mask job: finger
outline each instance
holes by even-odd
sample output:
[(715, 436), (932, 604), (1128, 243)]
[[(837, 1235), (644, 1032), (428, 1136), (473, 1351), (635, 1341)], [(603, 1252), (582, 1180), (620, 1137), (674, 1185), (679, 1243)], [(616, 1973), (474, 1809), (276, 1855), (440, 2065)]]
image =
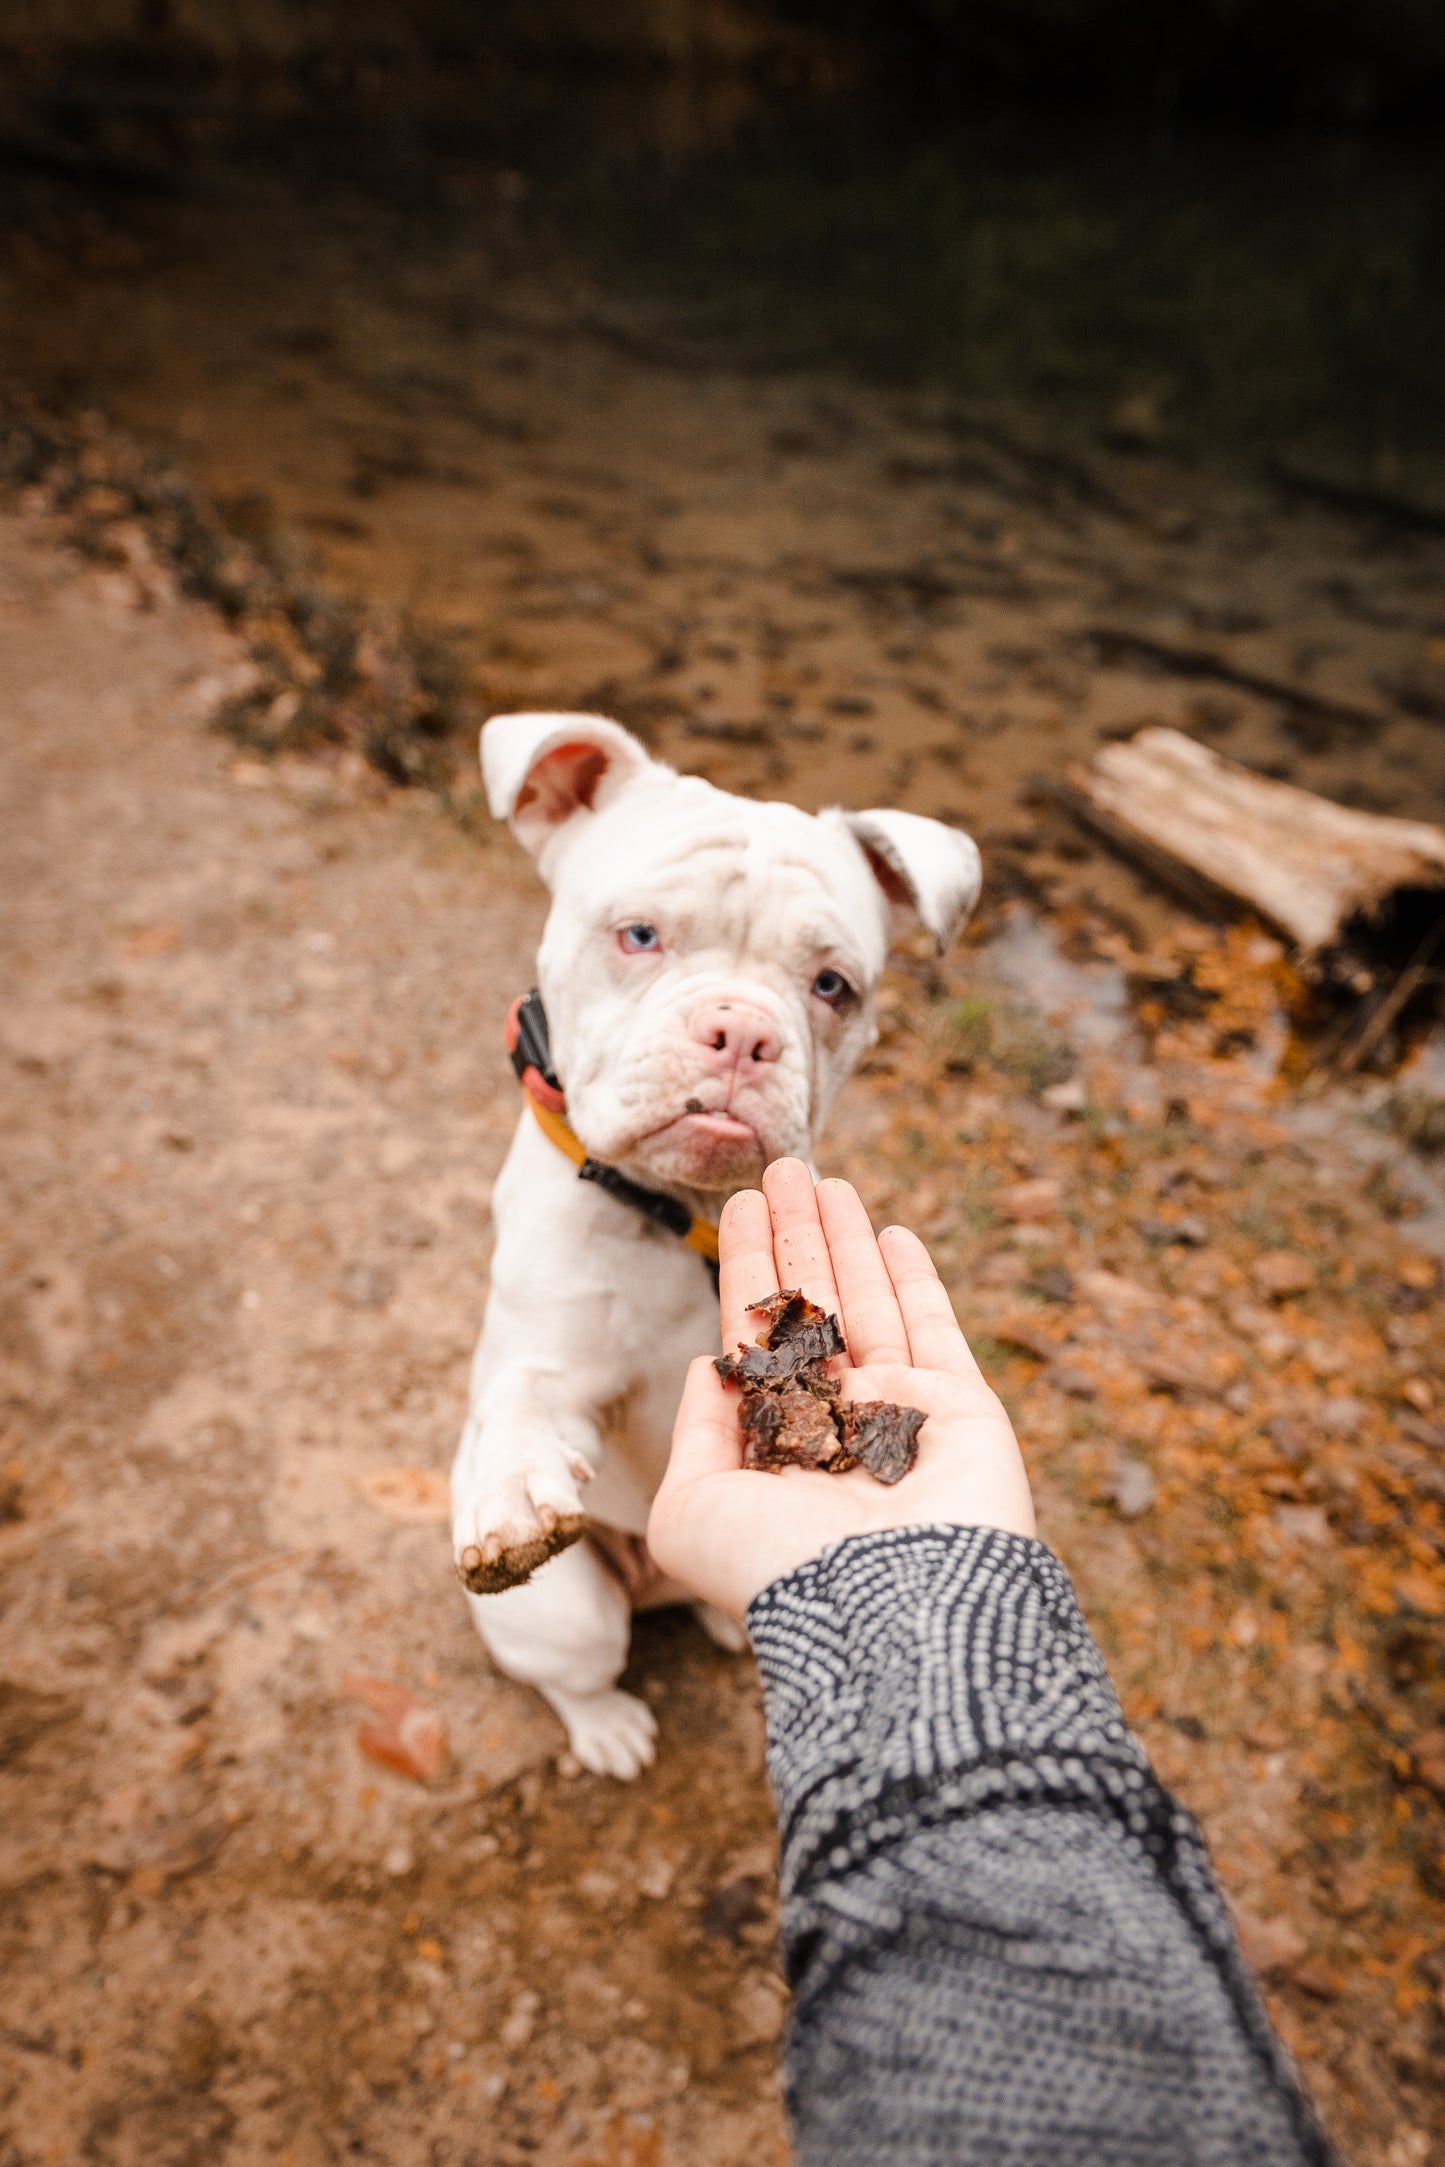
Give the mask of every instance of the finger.
[(898, 1300), (914, 1365), (970, 1376), (981, 1374), (957, 1321), (950, 1300), (923, 1242), (907, 1228), (895, 1226), (884, 1230), (878, 1244)]
[(737, 1395), (722, 1384), (708, 1356), (691, 1361), (673, 1430), (671, 1454), (663, 1485), (664, 1489), (716, 1474), (736, 1471), (742, 1465)]
[(841, 1304), (841, 1317), (853, 1364), (909, 1362), (909, 1338), (897, 1297), (865, 1207), (851, 1184), (841, 1180), (827, 1180), (817, 1185), (816, 1200)]
[(772, 1222), (766, 1197), (756, 1189), (733, 1194), (724, 1207), (719, 1224), (720, 1271), (719, 1284), (723, 1351), (731, 1353), (741, 1344), (757, 1339), (760, 1319), (749, 1314), (752, 1305), (772, 1295), (779, 1284), (774, 1256)]
[(766, 1170), (762, 1183), (771, 1214), (773, 1247), (778, 1288), (798, 1289), (834, 1316), (840, 1313), (840, 1302), (810, 1169), (799, 1159), (779, 1159)]

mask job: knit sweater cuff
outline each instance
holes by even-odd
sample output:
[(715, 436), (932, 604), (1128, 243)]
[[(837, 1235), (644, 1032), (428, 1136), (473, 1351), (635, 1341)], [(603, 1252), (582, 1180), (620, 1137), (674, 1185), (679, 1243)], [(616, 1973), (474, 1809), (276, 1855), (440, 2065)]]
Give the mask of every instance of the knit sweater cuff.
[(746, 1617), (766, 1688), (769, 1769), (784, 1837), (786, 1879), (796, 1882), (818, 1855), (842, 1841), (846, 1852), (883, 1835), (894, 1811), (918, 1811), (931, 1795), (977, 1786), (1018, 1798), (1075, 1792), (1097, 1802), (1100, 1779), (1128, 1820), (1153, 1785), (1062, 1565), (1042, 1543), (997, 1530), (949, 1525), (912, 1527), (849, 1538), (762, 1590)]

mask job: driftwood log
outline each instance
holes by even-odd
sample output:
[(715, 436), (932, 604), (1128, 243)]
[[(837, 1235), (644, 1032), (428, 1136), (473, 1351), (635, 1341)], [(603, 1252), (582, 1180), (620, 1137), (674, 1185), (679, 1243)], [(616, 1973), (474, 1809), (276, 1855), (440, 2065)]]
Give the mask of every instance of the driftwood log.
[(1062, 795), (1078, 816), (1169, 884), (1209, 907), (1253, 912), (1287, 938), (1306, 973), (1345, 942), (1350, 927), (1376, 925), (1402, 890), (1445, 890), (1445, 829), (1426, 823), (1360, 812), (1255, 773), (1172, 729), (1149, 726), (1130, 740), (1104, 746), (1089, 768), (1071, 767)]

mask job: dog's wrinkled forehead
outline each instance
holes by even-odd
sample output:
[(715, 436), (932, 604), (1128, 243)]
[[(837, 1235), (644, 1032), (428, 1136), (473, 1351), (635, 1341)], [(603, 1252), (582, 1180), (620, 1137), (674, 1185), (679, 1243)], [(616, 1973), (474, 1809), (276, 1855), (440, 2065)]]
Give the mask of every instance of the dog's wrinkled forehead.
[(972, 839), (939, 821), (895, 810), (803, 812), (794, 806), (741, 799), (655, 761), (631, 734), (607, 718), (572, 713), (495, 716), (483, 729), (481, 752), (489, 803), (534, 857), (544, 880), (575, 917), (614, 893), (622, 908), (634, 907), (619, 884), (665, 888), (680, 910), (715, 913), (747, 939), (774, 912), (777, 932), (804, 934), (811, 912), (818, 946), (847, 932), (866, 946), (859, 962), (876, 973), (890, 939), (921, 922), (942, 951), (957, 933), (977, 898), (982, 871)]
[(698, 777), (679, 777), (664, 770), (641, 776), (603, 808), (558, 859), (553, 882), (556, 909), (596, 918), (655, 908), (690, 945), (741, 952), (755, 948), (847, 946), (870, 977), (882, 968), (888, 943), (888, 906), (864, 854), (847, 830), (786, 804), (759, 803), (724, 793)]

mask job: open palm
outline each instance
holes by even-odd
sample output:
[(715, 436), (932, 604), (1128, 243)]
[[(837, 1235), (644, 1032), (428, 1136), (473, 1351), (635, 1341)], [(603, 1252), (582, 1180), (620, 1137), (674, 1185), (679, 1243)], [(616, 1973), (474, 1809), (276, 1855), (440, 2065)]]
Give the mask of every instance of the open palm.
[(924, 1411), (917, 1466), (897, 1485), (886, 1488), (860, 1467), (839, 1476), (796, 1468), (777, 1474), (742, 1469), (737, 1394), (723, 1385), (707, 1359), (693, 1364), (679, 1412), (669, 1467), (652, 1509), (648, 1542), (661, 1569), (735, 1616), (771, 1581), (849, 1535), (922, 1522), (989, 1525), (1032, 1536), (1035, 1525), (1027, 1479), (1010, 1420), (976, 1365), (925, 1247), (910, 1231), (895, 1226), (876, 1238), (860, 1198), (845, 1181), (814, 1182), (802, 1162), (783, 1160), (767, 1169), (762, 1192), (746, 1191), (729, 1200), (720, 1227), (722, 1338), (726, 1350), (756, 1337), (759, 1321), (750, 1308), (780, 1287), (797, 1288), (841, 1320), (849, 1356), (830, 1365), (846, 1400), (885, 1400)]

